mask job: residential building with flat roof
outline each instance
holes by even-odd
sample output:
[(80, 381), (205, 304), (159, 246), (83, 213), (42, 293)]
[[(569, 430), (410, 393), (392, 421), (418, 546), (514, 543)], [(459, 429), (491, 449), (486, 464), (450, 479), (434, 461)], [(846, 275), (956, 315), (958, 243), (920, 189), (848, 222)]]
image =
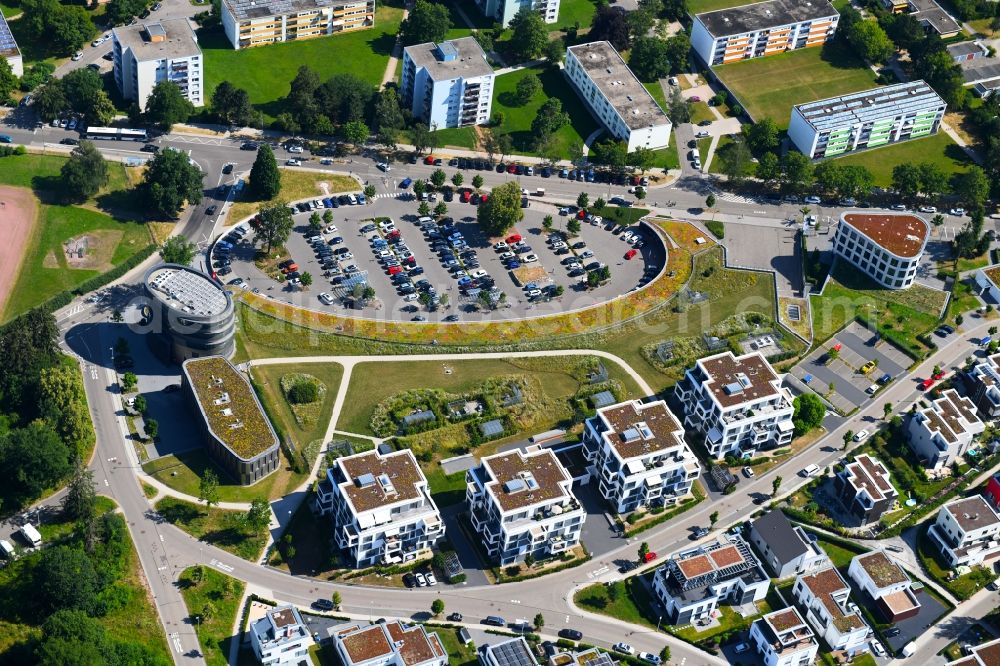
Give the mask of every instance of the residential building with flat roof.
[(833, 245), (835, 253), (855, 266), (884, 287), (891, 289), (905, 289), (913, 284), (930, 234), (929, 224), (921, 218), (912, 214), (843, 212), (834, 237)]
[(898, 497), (898, 493), (891, 482), (889, 471), (881, 461), (866, 454), (860, 454), (835, 475), (833, 480), (835, 493), (841, 504), (848, 513), (859, 520), (862, 525), (877, 521), (880, 517), (894, 505)]
[(798, 150), (810, 158), (816, 159), (935, 134), (940, 127), (947, 106), (943, 99), (924, 81), (918, 80), (796, 105), (792, 109), (788, 135)]
[(160, 82), (167, 81), (176, 85), (184, 97), (196, 107), (204, 106), (204, 73), (202, 53), (189, 21), (185, 17), (116, 27), (112, 29), (114, 79), (123, 97), (134, 102), (144, 112), (147, 100), (153, 89)]
[(284, 605), (267, 610), (264, 617), (250, 624), (250, 642), (255, 655), (262, 666), (296, 666), (309, 662), (308, 650), (313, 641), (310, 633), (304, 624), (297, 608), (291, 605)]
[(381, 621), (373, 625), (359, 623), (345, 626), (334, 633), (334, 642), (338, 655), (344, 666), (447, 666), (448, 655), (437, 633), (427, 631), (421, 624), (408, 625), (399, 620), (391, 622)]
[(243, 375), (224, 357), (190, 358), (182, 364), (182, 383), (191, 407), (202, 415), (199, 424), (211, 457), (241, 485), (252, 485), (277, 470), (279, 465), (279, 439), (247, 378)]
[(228, 358), (235, 352), (235, 319), (233, 302), (230, 293), (208, 275), (190, 267), (173, 264), (158, 264), (147, 271), (144, 277), (144, 291), (152, 312), (150, 331), (157, 331), (167, 347), (166, 355), (178, 363), (190, 358), (219, 355)]
[(1000, 516), (983, 496), (978, 495), (968, 498), (955, 500), (942, 506), (938, 513), (936, 521), (928, 529), (928, 534), (940, 552), (944, 561), (952, 568), (988, 563), (1000, 556)]
[(431, 42), (405, 47), (403, 54), (403, 66), (400, 85), (403, 105), (411, 110), (415, 118), (421, 119), (432, 129), (454, 128), (487, 123), (490, 118), (495, 76), (480, 45), (472, 36), (438, 43)]
[(517, 450), (500, 453), (483, 458), (478, 466), (471, 469), (466, 473), (467, 489), (466, 496), (472, 525), (482, 538), (488, 554), (502, 566), (523, 561), (529, 554), (537, 560), (570, 550), (578, 545), (586, 512), (571, 491), (573, 480), (551, 449), (535, 445), (523, 451)]
[(618, 666), (620, 662), (614, 659), (612, 654), (594, 647), (583, 650), (563, 652), (558, 652), (550, 656), (548, 660), (548, 666)]
[(985, 430), (985, 425), (978, 416), (975, 404), (968, 397), (960, 396), (955, 389), (947, 389), (941, 393), (941, 397), (932, 401), (929, 407), (921, 409), (910, 416), (907, 426), (907, 440), (910, 447), (927, 469), (936, 472), (947, 470), (955, 462), (960, 461), (978, 436)]
[(987, 419), (994, 419), (1000, 416), (1000, 354), (991, 354), (976, 362), (971, 369), (962, 374), (968, 394), (975, 405), (977, 410), (977, 415)]
[(476, 4), (485, 16), (498, 22), (506, 28), (521, 9), (529, 9), (538, 13), (545, 23), (555, 23), (558, 19), (560, 0), (475, 0)]
[(883, 551), (879, 550), (855, 556), (849, 566), (848, 575), (864, 593), (870, 597), (886, 622), (894, 623), (918, 615), (921, 604), (912, 590), (912, 582), (904, 570)]
[(839, 14), (832, 4), (826, 0), (803, 2), (799, 0), (768, 0), (739, 6), (695, 14), (691, 34), (692, 47), (702, 62), (710, 66), (781, 53), (797, 49), (822, 45), (835, 34), (839, 20)]
[(414, 560), (444, 536), (445, 526), (430, 493), (427, 481), (410, 449), (384, 454), (377, 451), (370, 451), (339, 458), (327, 471), (327, 477), (317, 485), (314, 506), (321, 514), (330, 514), (334, 528), (334, 537), (338, 547), (344, 551), (356, 567), (362, 568), (380, 564), (394, 564)]
[(720, 460), (729, 455), (740, 457), (752, 457), (757, 451), (787, 445), (791, 442), (794, 430), (792, 396), (787, 388), (782, 387), (782, 380), (760, 352), (751, 352), (738, 357), (729, 351), (697, 360), (694, 367), (687, 370), (684, 379), (676, 384), (675, 393), (684, 407), (685, 415), (684, 425), (704, 435), (706, 448), (713, 458)]
[(793, 606), (768, 613), (752, 623), (749, 634), (749, 642), (763, 659), (764, 666), (808, 666), (814, 663), (818, 652), (819, 645), (813, 632)]
[(625, 141), (629, 153), (639, 148), (657, 149), (668, 147), (672, 125), (667, 115), (628, 67), (618, 52), (606, 41), (597, 41), (569, 47), (566, 54), (565, 73), (581, 98), (592, 113), (614, 138)]
[(673, 554), (654, 574), (653, 589), (667, 613), (667, 618), (671, 624), (688, 624), (712, 615), (720, 604), (741, 605), (764, 600), (771, 581), (751, 551), (749, 545), (738, 536), (724, 534), (717, 541)]
[(961, 32), (961, 25), (935, 0), (908, 0), (908, 8), (911, 14), (921, 25), (927, 33), (935, 33), (943, 39), (948, 39), (957, 35)]
[(872, 630), (863, 620), (859, 611), (854, 607), (849, 606), (850, 588), (832, 565), (818, 571), (798, 576), (792, 588), (792, 594), (800, 608), (806, 611), (805, 617), (816, 633), (823, 638), (833, 651), (843, 651), (852, 656), (868, 650), (867, 640)]
[(289, 41), (307, 39), (374, 27), (375, 0), (221, 0), (221, 21), (225, 34), (235, 49), (239, 49)]
[(1000, 265), (994, 265), (984, 268), (978, 269), (974, 278), (980, 295), (984, 296), (988, 295), (1000, 303)]
[(4, 57), (10, 65), (14, 75), (20, 77), (24, 75), (23, 64), (23, 58), (15, 39), (10, 29), (6, 19), (0, 12), (0, 56)]
[(478, 662), (480, 666), (537, 666), (537, 662), (530, 647), (522, 635), (497, 642), (479, 646), (477, 653)]
[(997, 666), (1000, 662), (1000, 639), (996, 639), (979, 645), (969, 647), (970, 655), (951, 661), (947, 662), (946, 666)]
[(661, 506), (689, 493), (701, 470), (697, 459), (686, 443), (682, 426), (663, 400), (647, 403), (635, 400), (600, 408), (584, 425), (583, 453), (591, 468), (591, 477), (597, 479), (600, 493), (620, 515), (642, 507)]
[(792, 524), (780, 509), (773, 509), (750, 523), (749, 540), (759, 554), (762, 562), (773, 576), (779, 579), (788, 578), (794, 575), (816, 570), (829, 564), (829, 559), (826, 555), (800, 526)]

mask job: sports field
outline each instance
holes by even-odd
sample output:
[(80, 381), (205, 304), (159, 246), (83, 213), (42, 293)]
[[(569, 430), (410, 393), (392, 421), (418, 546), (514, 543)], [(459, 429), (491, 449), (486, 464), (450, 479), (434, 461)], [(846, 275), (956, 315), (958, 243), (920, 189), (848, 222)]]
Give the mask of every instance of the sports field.
[(832, 42), (820, 48), (808, 48), (782, 54), (748, 60), (714, 68), (716, 73), (736, 95), (755, 121), (769, 116), (781, 128), (788, 128), (791, 110), (794, 105), (878, 87), (875, 81), (876, 75), (844, 45), (839, 42)]

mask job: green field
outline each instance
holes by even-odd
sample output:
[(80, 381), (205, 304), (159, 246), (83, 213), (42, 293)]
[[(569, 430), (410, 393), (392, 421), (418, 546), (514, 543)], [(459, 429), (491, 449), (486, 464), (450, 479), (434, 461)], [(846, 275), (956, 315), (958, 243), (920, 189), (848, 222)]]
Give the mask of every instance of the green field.
[(658, 81), (654, 81), (647, 83), (643, 83), (644, 86), (660, 107), (666, 112), (668, 106), (666, 98), (662, 87)]
[(5, 3), (0, 3), (0, 13), (2, 13), (4, 17), (10, 17), (21, 13), (21, 8), (17, 6), (13, 6)]
[(187, 532), (199, 540), (218, 547), (242, 558), (254, 562), (261, 556), (267, 538), (267, 531), (256, 533), (251, 532), (242, 522), (243, 512), (226, 510), (214, 507), (208, 508), (171, 497), (166, 497), (155, 504), (156, 510), (164, 520)]
[(556, 22), (552, 24), (546, 24), (550, 31), (557, 30), (564, 30), (578, 24), (582, 28), (586, 28), (590, 26), (596, 13), (596, 5), (594, 0), (561, 0), (559, 10), (558, 18)]
[(875, 74), (841, 42), (833, 41), (820, 48), (802, 49), (762, 58), (757, 58), (716, 67), (714, 71), (728, 86), (755, 120), (771, 117), (781, 128), (787, 128), (790, 118), (791, 108), (795, 105), (876, 87)]
[[(515, 148), (521, 153), (533, 154), (533, 144), (530, 128), (538, 110), (547, 99), (554, 97), (561, 101), (564, 112), (569, 114), (570, 122), (556, 133), (557, 141), (562, 158), (569, 158), (569, 146), (575, 142), (581, 144), (598, 127), (560, 70), (553, 68), (530, 68), (496, 77), (492, 113), (502, 112), (505, 117), (503, 125), (497, 128), (497, 132), (510, 134)], [(517, 105), (514, 93), (519, 80), (530, 73), (537, 75), (542, 83), (542, 89), (527, 104)]]
[(233, 636), (233, 628), (246, 585), (241, 581), (203, 566), (187, 568), (181, 575), (177, 582), (191, 618), (198, 617), (198, 622), (193, 622), (207, 665), (212, 666), (228, 666), (229, 644)]
[(315, 70), (323, 81), (337, 73), (351, 73), (376, 86), (380, 84), (401, 22), (402, 10), (379, 3), (374, 28), (345, 34), (238, 50), (233, 49), (222, 30), (198, 30), (198, 42), (204, 54), (207, 100), (221, 81), (226, 80), (248, 91), (255, 106), (271, 119), (282, 111), (281, 99), (289, 93), (289, 86), (300, 65), (304, 64)]
[(252, 486), (240, 485), (215, 464), (204, 448), (197, 448), (188, 451), (162, 457), (146, 463), (142, 466), (144, 471), (166, 485), (192, 497), (197, 497), (201, 477), (207, 469), (213, 470), (220, 480), (219, 493), (221, 501), (230, 502), (248, 502), (259, 497), (274, 499), (282, 497), (298, 487), (306, 477), (302, 474), (298, 474), (291, 470), (283, 453), (280, 457), (281, 466), (278, 470)]
[(924, 162), (935, 163), (947, 176), (965, 170), (972, 162), (963, 149), (941, 129), (936, 135), (875, 148), (835, 158), (835, 162), (840, 165), (857, 165), (867, 167), (873, 174), (876, 186), (889, 187), (892, 181), (892, 170), (895, 165), (907, 163), (914, 164)]

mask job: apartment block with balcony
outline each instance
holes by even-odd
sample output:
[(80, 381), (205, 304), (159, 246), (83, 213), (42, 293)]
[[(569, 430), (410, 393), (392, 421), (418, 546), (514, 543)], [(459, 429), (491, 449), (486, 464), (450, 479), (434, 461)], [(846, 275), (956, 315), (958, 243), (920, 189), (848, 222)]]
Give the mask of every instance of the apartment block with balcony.
[(309, 660), (308, 651), (313, 642), (310, 632), (304, 624), (297, 608), (290, 604), (269, 609), (263, 617), (250, 624), (249, 630), (251, 646), (255, 655), (262, 666), (296, 666)]
[(344, 551), (356, 567), (362, 568), (380, 564), (393, 564), (414, 560), (444, 536), (445, 526), (430, 493), (427, 480), (409, 449), (383, 455), (374, 450), (337, 459), (336, 464), (327, 471), (327, 478), (320, 482), (313, 500), (313, 509), (322, 514), (331, 516), (337, 546)]
[(812, 573), (798, 576), (792, 588), (793, 597), (801, 609), (805, 610), (805, 619), (834, 651), (843, 651), (851, 656), (868, 651), (867, 639), (872, 631), (863, 620), (857, 605), (850, 602), (850, 588), (833, 565)]
[(448, 666), (448, 655), (438, 634), (434, 632), (428, 632), (422, 624), (408, 625), (399, 620), (391, 622), (380, 621), (372, 625), (364, 624), (348, 624), (338, 628), (333, 638), (339, 661), (345, 666)]
[(973, 497), (955, 500), (941, 507), (936, 520), (928, 529), (928, 534), (941, 554), (943, 561), (951, 568), (990, 563), (1000, 556), (1000, 516), (983, 496), (978, 495)]
[(863, 525), (875, 522), (894, 505), (899, 495), (891, 482), (890, 474), (882, 462), (866, 454), (860, 454), (835, 475), (833, 480), (834, 490), (838, 499), (845, 510)]
[(902, 568), (883, 551), (875, 551), (855, 556), (849, 566), (848, 575), (871, 600), (887, 622), (895, 623), (918, 615), (921, 605), (912, 589), (912, 581)]
[(738, 536), (724, 535), (717, 541), (671, 555), (665, 564), (657, 569), (654, 575), (653, 590), (666, 610), (668, 621), (672, 624), (680, 625), (692, 623), (700, 619), (710, 617), (721, 604), (742, 605), (763, 600), (766, 596), (770, 580), (751, 551), (749, 545)]
[(483, 50), (473, 37), (465, 37), (436, 44), (431, 42), (405, 47), (403, 54), (403, 64), (400, 87), (403, 105), (411, 110), (415, 118), (421, 119), (432, 129), (454, 128), (487, 123), (490, 118), (495, 76)]
[(123, 97), (135, 102), (143, 112), (148, 98), (156, 84), (166, 80), (175, 84), (186, 98), (196, 107), (204, 106), (204, 61), (196, 36), (187, 19), (177, 18), (126, 26), (115, 27), (112, 31), (112, 51), (114, 79)]
[(803, 2), (799, 0), (768, 0), (695, 15), (691, 35), (692, 48), (705, 64), (712, 66), (781, 53), (792, 50), (822, 45), (835, 34), (839, 20), (839, 12), (826, 0)]
[(964, 376), (967, 392), (977, 409), (977, 414), (987, 419), (995, 419), (1000, 417), (1000, 354), (992, 354), (977, 362)]
[(930, 406), (919, 410), (910, 416), (907, 426), (907, 440), (910, 447), (929, 471), (942, 472), (948, 470), (953, 463), (960, 462), (977, 437), (985, 431), (985, 425), (978, 416), (976, 406), (968, 397), (960, 396), (955, 389), (949, 389), (942, 392), (940, 398), (932, 401)]
[(502, 566), (524, 561), (529, 554), (537, 560), (571, 550), (579, 543), (586, 512), (571, 491), (572, 478), (551, 450), (534, 446), (522, 451), (516, 450), (483, 458), (479, 466), (467, 471), (467, 498), (472, 526), (482, 538), (488, 554)]
[(840, 257), (851, 263), (884, 287), (891, 289), (905, 289), (912, 285), (916, 278), (918, 268), (930, 234), (930, 228), (926, 221), (916, 215), (889, 213), (871, 214), (856, 212), (843, 212), (834, 237), (834, 251)]
[(702, 472), (697, 460), (685, 441), (683, 428), (663, 400), (643, 404), (637, 399), (602, 408), (584, 424), (583, 453), (591, 468), (591, 479), (597, 480), (600, 493), (620, 515), (642, 507), (663, 506), (690, 492), (692, 485)]
[(225, 34), (235, 49), (240, 49), (270, 44), (318, 37), (374, 27), (375, 9), (375, 0), (223, 0), (221, 4), (221, 20)]
[(712, 457), (720, 460), (729, 455), (740, 457), (751, 457), (758, 451), (789, 445), (792, 439), (794, 428), (792, 421), (793, 410), (792, 397), (788, 389), (781, 386), (782, 380), (760, 352), (753, 352), (738, 357), (729, 351), (698, 360), (695, 366), (687, 371), (683, 380), (676, 385), (675, 394), (684, 406), (685, 414), (684, 426), (704, 435), (706, 448)]
[(749, 540), (761, 556), (761, 560), (772, 575), (779, 579), (789, 578), (794, 575), (816, 570), (829, 564), (829, 559), (826, 555), (800, 526), (792, 524), (781, 510), (773, 509), (750, 523)]
[(545, 23), (555, 23), (558, 19), (560, 0), (475, 0), (476, 4), (484, 15), (499, 22), (503, 27), (507, 27), (519, 11), (523, 9), (528, 9), (539, 13)]
[(762, 658), (764, 666), (808, 666), (814, 663), (818, 653), (819, 645), (813, 632), (795, 608), (791, 607), (772, 612), (753, 622), (751, 626), (748, 641)]

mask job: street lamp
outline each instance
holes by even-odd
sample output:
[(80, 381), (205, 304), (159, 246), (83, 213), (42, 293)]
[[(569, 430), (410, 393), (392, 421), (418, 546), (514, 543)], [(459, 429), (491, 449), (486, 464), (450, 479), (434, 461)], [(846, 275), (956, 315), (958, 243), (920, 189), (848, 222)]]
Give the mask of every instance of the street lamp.
[(658, 616), (658, 620), (657, 627), (656, 631), (659, 632), (660, 630), (660, 625), (662, 618), (662, 616)]

